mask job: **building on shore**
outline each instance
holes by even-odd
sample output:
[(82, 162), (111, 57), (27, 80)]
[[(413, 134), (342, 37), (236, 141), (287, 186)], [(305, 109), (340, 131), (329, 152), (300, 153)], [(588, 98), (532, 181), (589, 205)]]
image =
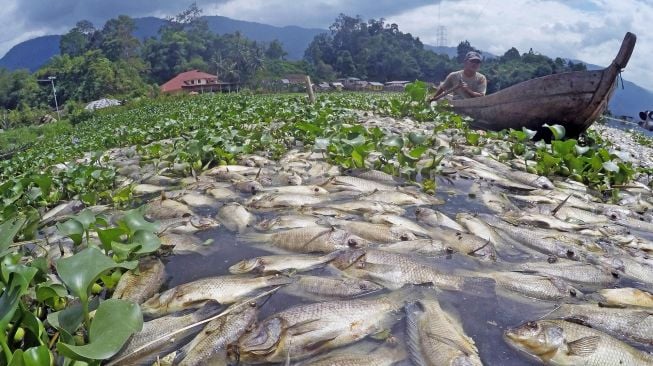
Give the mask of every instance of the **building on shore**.
[(406, 85), (410, 83), (409, 81), (389, 81), (391, 82), (386, 82), (384, 89), (384, 90), (389, 91), (404, 91)]
[(219, 80), (217, 75), (210, 74), (196, 70), (193, 70), (181, 73), (169, 80), (160, 87), (161, 92), (166, 93), (178, 93), (183, 92), (188, 93), (193, 92), (197, 93), (212, 92), (226, 92), (237, 91), (239, 86), (238, 83), (227, 82)]

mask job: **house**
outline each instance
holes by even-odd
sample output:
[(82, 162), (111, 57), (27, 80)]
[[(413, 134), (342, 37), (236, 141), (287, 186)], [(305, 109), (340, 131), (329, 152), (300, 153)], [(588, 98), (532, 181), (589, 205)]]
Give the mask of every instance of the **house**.
[(290, 84), (300, 84), (305, 85), (306, 75), (304, 74), (288, 74), (281, 80), (286, 82), (283, 83)]
[(327, 91), (331, 90), (331, 86), (326, 82), (322, 82), (314, 86), (314, 90), (319, 91)]
[(331, 85), (334, 89), (338, 91), (342, 91), (344, 87), (344, 85), (340, 82), (332, 82)]
[(382, 83), (376, 82), (369, 82), (367, 85), (367, 89), (371, 91), (382, 91), (384, 90), (384, 86)]
[(391, 82), (386, 82), (384, 90), (389, 91), (404, 91), (405, 87), (408, 83), (411, 83), (408, 81), (389, 81)]
[(190, 92), (195, 92), (199, 93), (208, 92), (226, 91), (237, 90), (238, 86), (237, 83), (234, 83), (219, 81), (217, 76), (196, 70), (193, 70), (181, 73), (159, 87), (162, 93), (167, 93)]

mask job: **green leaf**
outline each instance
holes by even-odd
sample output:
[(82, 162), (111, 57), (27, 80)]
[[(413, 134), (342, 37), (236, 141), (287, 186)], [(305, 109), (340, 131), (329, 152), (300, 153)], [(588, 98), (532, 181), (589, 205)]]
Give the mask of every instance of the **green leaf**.
[(73, 241), (75, 245), (79, 245), (82, 241), (83, 236), (84, 232), (84, 227), (82, 223), (75, 219), (70, 219), (65, 222), (61, 223), (57, 223), (56, 227), (62, 235), (69, 237)]
[(425, 146), (418, 146), (410, 151), (408, 154), (411, 158), (416, 159), (417, 159), (421, 158), (424, 153), (428, 148)]
[(525, 135), (525, 136), (528, 140), (532, 140), (535, 136), (537, 133), (537, 131), (528, 129), (529, 128), (523, 127), (522, 126), (522, 131)]
[(387, 137), (383, 139), (383, 145), (388, 146), (401, 148), (404, 145), (401, 136), (393, 135), (391, 136), (387, 136)]
[(19, 349), (14, 352), (12, 356), (11, 361), (8, 365), (9, 366), (25, 366), (24, 357), (23, 359), (24, 354), (24, 350)]
[(89, 343), (85, 345), (79, 346), (62, 343), (57, 343), (57, 350), (62, 354), (70, 358), (84, 361), (91, 360), (102, 360), (110, 358), (120, 350), (131, 335), (141, 330), (143, 325), (143, 320), (139, 305), (128, 301), (116, 299), (111, 299), (102, 303), (97, 310), (89, 331)]
[(552, 133), (555, 140), (560, 140), (564, 138), (566, 133), (566, 130), (564, 126), (560, 125), (557, 124), (553, 125), (544, 124), (543, 127), (546, 127), (550, 129)]
[(583, 155), (590, 150), (590, 147), (586, 146), (583, 146), (575, 145), (575, 148), (576, 154), (580, 156)]
[(143, 207), (131, 210), (126, 212), (119, 222), (126, 226), (131, 234), (132, 234), (139, 230), (144, 230), (152, 232), (156, 232), (158, 228), (158, 224), (149, 222), (144, 218), (143, 211)]
[(65, 297), (68, 293), (64, 285), (59, 284), (57, 283), (48, 282), (37, 285), (39, 286), (36, 289), (36, 298), (38, 302), (43, 302), (51, 298), (60, 297)]
[(111, 243), (115, 241), (120, 243), (122, 235), (126, 234), (125, 230), (119, 227), (113, 227), (115, 228), (103, 229), (96, 229), (97, 233), (104, 250), (108, 251), (111, 250)]
[(0, 225), (0, 253), (5, 252), (13, 242), (14, 239), (25, 223), (27, 218), (22, 218), (16, 219), (11, 219), (6, 221)]
[(105, 255), (97, 248), (90, 247), (70, 257), (59, 259), (56, 264), (57, 273), (61, 279), (71, 292), (74, 295), (78, 297), (84, 302), (88, 299), (88, 295), (92, 286), (102, 273), (110, 269), (119, 267), (129, 269), (134, 269), (138, 262), (136, 261), (117, 263)]
[(414, 145), (419, 145), (425, 142), (426, 140), (426, 135), (419, 133), (414, 132), (410, 132), (408, 135), (408, 138), (410, 142)]
[(16, 310), (20, 302), (21, 297), (27, 290), (31, 279), (27, 279), (19, 273), (13, 272), (10, 277), (8, 284), (0, 297), (0, 331), (0, 340), (6, 340), (5, 329), (13, 317)]
[(602, 164), (603, 169), (610, 172), (618, 172), (619, 170), (619, 166), (615, 163), (612, 161), (607, 161)]
[(553, 149), (559, 156), (563, 156), (569, 154), (573, 152), (576, 145), (576, 140), (572, 139), (568, 139), (570, 140), (566, 140), (562, 141), (558, 140), (551, 141), (551, 145)]
[(361, 134), (360, 134), (355, 137), (356, 138), (350, 139), (342, 139), (342, 142), (355, 147), (355, 146), (359, 146), (365, 143), (366, 141), (365, 137)]
[(352, 161), (353, 161), (356, 167), (364, 167), (364, 160), (363, 156), (358, 152), (359, 151), (353, 150), (351, 154)]
[(74, 218), (82, 224), (84, 229), (87, 230), (91, 227), (91, 225), (95, 223), (96, 219), (96, 217), (94, 213), (89, 209), (84, 209), (84, 210), (74, 217)]
[(474, 146), (477, 146), (480, 138), (480, 134), (473, 132), (469, 132), (465, 134), (465, 135), (467, 143)]
[[(62, 330), (69, 334), (74, 334), (78, 329), (84, 318), (83, 308), (81, 303), (76, 303), (60, 311), (48, 314), (47, 321), (52, 327)], [(95, 310), (99, 305), (99, 298), (97, 296), (89, 302), (89, 311)]]

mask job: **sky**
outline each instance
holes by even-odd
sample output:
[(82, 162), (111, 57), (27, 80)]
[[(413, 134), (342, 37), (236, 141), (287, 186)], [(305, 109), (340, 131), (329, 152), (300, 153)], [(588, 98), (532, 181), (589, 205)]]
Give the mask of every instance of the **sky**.
[[(581, 60), (593, 64), (607, 66), (615, 56), (625, 33), (629, 30), (638, 36), (638, 41), (629, 64), (624, 72), (623, 77), (653, 91), (653, 75), (646, 60), (647, 55), (653, 55), (653, 34), (649, 31), (653, 12), (653, 0), (400, 0), (196, 0), (197, 5), (208, 15), (220, 15), (242, 20), (254, 21), (278, 26), (293, 25), (315, 28), (327, 28), (339, 14), (359, 15), (363, 18), (385, 18), (387, 22), (397, 23), (400, 30), (418, 36), (426, 44), (437, 45), (437, 27), (446, 27), (447, 46), (456, 46), (461, 40), (467, 40), (477, 48), (500, 56), (511, 47), (515, 47), (522, 53), (529, 50), (549, 56)], [(193, 0), (0, 0), (0, 23), (4, 24), (0, 39), (0, 55), (4, 55), (13, 45), (34, 37), (50, 34), (64, 34), (79, 20), (87, 19), (99, 27), (109, 18), (124, 14), (134, 17), (153, 15), (163, 17), (179, 13), (191, 4)]]

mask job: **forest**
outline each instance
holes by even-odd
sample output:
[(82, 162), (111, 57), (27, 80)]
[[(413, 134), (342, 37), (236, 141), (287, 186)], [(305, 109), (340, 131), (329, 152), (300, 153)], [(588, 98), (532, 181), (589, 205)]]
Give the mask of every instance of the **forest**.
[[(458, 56), (452, 58), (426, 49), (418, 37), (400, 31), (397, 24), (388, 24), (382, 19), (364, 19), (341, 14), (329, 28), (328, 32), (316, 36), (305, 51), (304, 59), (297, 61), (287, 60), (281, 41), (275, 41), (265, 44), (248, 39), (239, 33), (219, 35), (211, 32), (202, 16), (202, 10), (194, 4), (181, 13), (168, 18), (156, 37), (141, 41), (134, 36), (134, 20), (125, 14), (107, 21), (102, 28), (96, 28), (90, 21), (82, 20), (60, 39), (60, 53), (34, 73), (23, 70), (11, 71), (0, 68), (0, 108), (1, 128), (6, 128), (32, 124), (55, 106), (49, 77), (55, 77), (58, 103), (65, 106), (67, 112), (81, 111), (82, 103), (105, 97), (127, 100), (145, 96), (153, 97), (158, 95), (158, 86), (181, 72), (194, 69), (218, 75), (221, 80), (236, 82), (253, 91), (260, 90), (263, 80), (277, 79), (287, 74), (302, 73), (310, 75), (315, 82), (329, 81), (342, 77), (356, 77), (372, 81), (408, 80), (441, 81), (447, 74), (460, 68), (463, 55), (472, 50), (478, 50), (465, 40), (457, 45)], [(586, 65), (557, 58), (552, 59), (531, 50), (523, 53), (513, 47), (500, 56), (486, 58), (481, 70), (488, 78), (488, 93), (531, 78), (567, 71), (584, 70)]]

